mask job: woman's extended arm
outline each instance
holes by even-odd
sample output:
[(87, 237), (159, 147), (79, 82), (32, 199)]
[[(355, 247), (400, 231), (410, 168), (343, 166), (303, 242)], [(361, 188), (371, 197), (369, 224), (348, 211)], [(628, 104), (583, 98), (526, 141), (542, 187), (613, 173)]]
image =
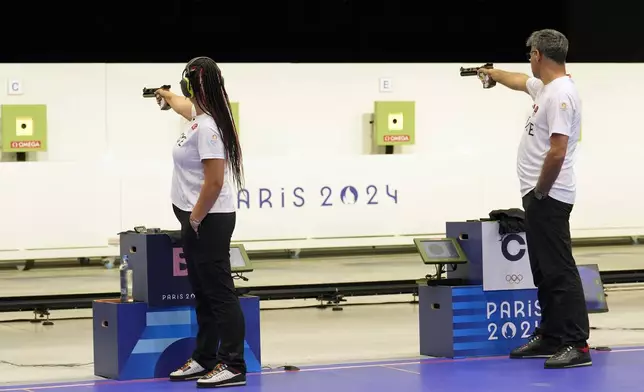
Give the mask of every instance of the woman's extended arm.
[(192, 120), (192, 105), (191, 101), (183, 96), (177, 95), (168, 90), (162, 89), (158, 89), (155, 94), (159, 97), (165, 99), (169, 106), (177, 113), (188, 120)]

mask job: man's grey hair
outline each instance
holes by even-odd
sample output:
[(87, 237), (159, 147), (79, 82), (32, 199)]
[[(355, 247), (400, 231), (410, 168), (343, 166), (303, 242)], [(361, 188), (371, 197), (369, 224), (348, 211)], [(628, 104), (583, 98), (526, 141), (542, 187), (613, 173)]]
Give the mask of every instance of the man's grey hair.
[(554, 61), (559, 64), (564, 64), (566, 60), (569, 43), (565, 35), (558, 31), (551, 29), (545, 29), (533, 32), (527, 41), (527, 46), (533, 50), (537, 50), (544, 56)]

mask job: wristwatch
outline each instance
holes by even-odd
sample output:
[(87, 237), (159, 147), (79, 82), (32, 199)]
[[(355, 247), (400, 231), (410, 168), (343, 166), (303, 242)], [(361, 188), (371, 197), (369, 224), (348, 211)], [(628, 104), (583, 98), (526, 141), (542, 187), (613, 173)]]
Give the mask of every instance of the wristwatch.
[(547, 196), (547, 195), (541, 192), (536, 189), (534, 191), (534, 195), (537, 200), (542, 200), (548, 197)]

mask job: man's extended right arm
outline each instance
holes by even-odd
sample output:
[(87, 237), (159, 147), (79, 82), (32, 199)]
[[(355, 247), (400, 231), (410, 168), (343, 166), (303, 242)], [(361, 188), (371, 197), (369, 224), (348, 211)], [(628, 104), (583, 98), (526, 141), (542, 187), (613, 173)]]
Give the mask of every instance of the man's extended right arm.
[(495, 81), (513, 90), (517, 91), (521, 91), (529, 93), (527, 86), (529, 76), (525, 74), (505, 71), (498, 69), (489, 69), (481, 68), (480, 72), (488, 75)]
[(522, 91), (530, 95), (533, 100), (535, 99), (539, 91), (543, 88), (543, 84), (541, 80), (522, 73), (517, 73), (505, 71), (498, 69), (486, 69), (482, 68), (478, 71), (486, 74), (498, 83), (499, 83), (515, 91)]

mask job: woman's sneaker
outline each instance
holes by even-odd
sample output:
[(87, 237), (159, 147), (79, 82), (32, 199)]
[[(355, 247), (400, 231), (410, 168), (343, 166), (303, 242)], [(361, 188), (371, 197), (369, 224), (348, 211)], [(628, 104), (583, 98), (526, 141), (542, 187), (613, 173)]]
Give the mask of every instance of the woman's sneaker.
[(181, 381), (194, 380), (198, 379), (202, 377), (209, 372), (198, 363), (192, 359), (189, 359), (181, 368), (170, 374), (170, 381)]
[(246, 385), (246, 375), (231, 368), (224, 364), (221, 364), (216, 366), (213, 370), (197, 381), (197, 388), (213, 388), (217, 387), (240, 386)]

